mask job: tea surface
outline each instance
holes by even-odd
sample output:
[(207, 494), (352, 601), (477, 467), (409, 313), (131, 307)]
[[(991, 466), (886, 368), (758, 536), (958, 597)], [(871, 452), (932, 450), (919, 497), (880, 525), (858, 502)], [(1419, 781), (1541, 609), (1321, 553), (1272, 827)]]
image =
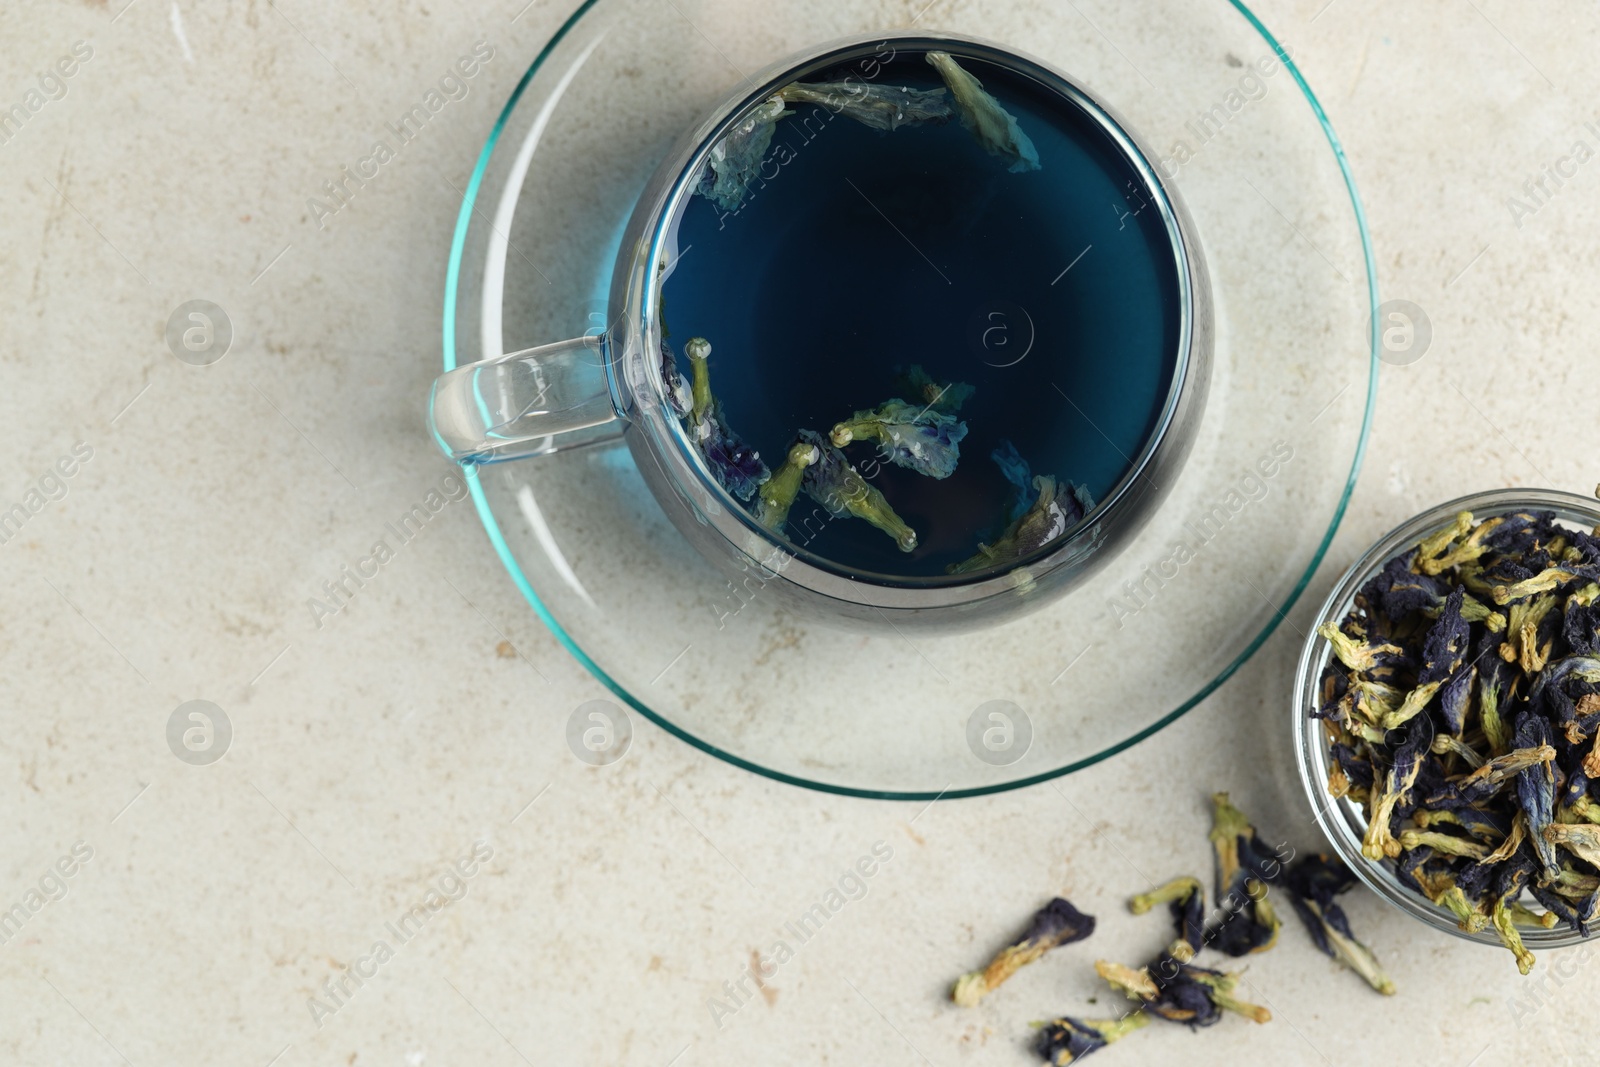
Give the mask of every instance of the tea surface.
[[(915, 364), (937, 383), (970, 383), (973, 392), (952, 415), (966, 426), (954, 472), (941, 479), (876, 460), (878, 444), (859, 438), (840, 450), (917, 537), (913, 551), (860, 518), (831, 516), (803, 492), (791, 507), (787, 536), (846, 573), (906, 579), (942, 577), (1001, 536), (1017, 509), (1017, 487), (991, 455), (1009, 442), (1034, 475), (1053, 475), (1066, 495), (1079, 486), (1097, 503), (1118, 484), (1155, 429), (1175, 373), (1180, 335), (1178, 274), (1166, 225), (1132, 166), (1096, 121), (1051, 87), (992, 63), (958, 55), (959, 64), (1010, 114), (1036, 153), (1037, 170), (990, 152), (958, 116), (880, 131), (824, 103), (788, 102), (754, 177), (733, 209), (707, 195), (688, 196), (676, 224), (678, 255), (663, 283), (662, 318), (678, 373), (691, 378), (685, 346), (693, 338), (710, 342), (709, 381), (727, 426), (777, 472), (802, 429), (823, 436), (853, 414), (898, 398), (923, 409), (905, 378)], [(884, 89), (941, 90), (946, 84), (924, 53), (900, 51), (866, 84)], [(836, 81), (852, 69), (807, 77), (806, 83)]]

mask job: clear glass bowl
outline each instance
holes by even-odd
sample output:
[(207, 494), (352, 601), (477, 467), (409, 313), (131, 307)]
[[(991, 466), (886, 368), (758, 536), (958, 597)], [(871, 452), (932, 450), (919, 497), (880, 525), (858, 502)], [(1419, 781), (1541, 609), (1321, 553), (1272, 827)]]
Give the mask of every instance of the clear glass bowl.
[(1314, 574), (1342, 516), (1362, 458), (1377, 393), (1376, 268), (1360, 202), (1338, 139), (1292, 58), (1245, 5), (1231, 0), (906, 5), (896, 0), (817, 0), (756, 4), (746, 0), (589, 0), (546, 43), (522, 20), (504, 52), (535, 57), (490, 135), (464, 196), (448, 268), (444, 313), (444, 370), (604, 327), (611, 273), (627, 219), (671, 143), (751, 71), (842, 36), (936, 31), (987, 40), (1046, 62), (1114, 110), (1157, 154), (1193, 218), (1210, 273), (1216, 315), (1212, 387), (1188, 459), (1159, 508), (1097, 575), (1033, 615), (964, 635), (861, 634), (809, 623), (779, 609), (756, 573), (735, 586), (694, 551), (656, 502), (627, 447), (615, 441), (465, 473), (491, 546), (535, 614), (620, 703), (708, 754), (782, 782), (843, 794), (910, 801), (978, 795), (1034, 784), (1099, 762), (1163, 728), (1206, 698), (1262, 645)]
[[(1342, 577), (1320, 609), (1301, 654), (1295, 682), (1293, 720), (1299, 774), (1318, 823), (1340, 857), (1365, 884), (1391, 905), (1435, 928), (1472, 941), (1499, 947), (1501, 943), (1494, 930), (1462, 931), (1453, 915), (1401, 883), (1394, 873), (1394, 861), (1373, 862), (1361, 852), (1368, 823), (1359, 803), (1346, 799), (1333, 800), (1328, 792), (1330, 746), (1327, 734), (1313, 717), (1321, 676), (1332, 656), (1331, 645), (1314, 629), (1327, 622), (1340, 623), (1351, 610), (1358, 590), (1381, 570), (1386, 562), (1452, 523), (1459, 512), (1469, 511), (1479, 520), (1513, 511), (1528, 509), (1553, 512), (1559, 522), (1590, 531), (1600, 525), (1600, 502), (1574, 494), (1547, 489), (1511, 488), (1468, 495), (1431, 508), (1406, 521), (1378, 540)], [(1518, 930), (1526, 946), (1532, 950), (1573, 946), (1591, 940), (1564, 926), (1548, 929), (1519, 925)]]

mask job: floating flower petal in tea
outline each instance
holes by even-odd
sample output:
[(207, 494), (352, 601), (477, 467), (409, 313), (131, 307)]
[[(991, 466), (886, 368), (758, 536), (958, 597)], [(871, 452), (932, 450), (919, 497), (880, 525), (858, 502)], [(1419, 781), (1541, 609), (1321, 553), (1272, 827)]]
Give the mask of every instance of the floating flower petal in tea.
[(927, 54), (927, 61), (937, 69), (950, 92), (963, 125), (988, 152), (1006, 162), (1009, 170), (1015, 173), (1040, 170), (1039, 154), (1031, 140), (1020, 128), (1015, 118), (982, 88), (982, 83), (967, 71), (948, 53), (935, 51)]
[(774, 95), (759, 105), (712, 147), (696, 192), (712, 200), (724, 212), (733, 212), (740, 208), (750, 184), (756, 178), (774, 135), (776, 122), (789, 113), (781, 96)]
[(935, 479), (945, 479), (953, 473), (959, 460), (959, 444), (969, 432), (966, 423), (926, 405), (917, 406), (894, 398), (875, 409), (856, 412), (851, 418), (835, 425), (830, 435), (834, 446), (843, 447), (854, 441), (872, 441), (878, 445), (881, 457), (889, 462)]
[(798, 442), (790, 449), (785, 462), (759, 490), (756, 514), (758, 521), (768, 528), (780, 532), (784, 529), (789, 511), (801, 488), (806, 469), (820, 460), (821, 452), (817, 446), (804, 442)]
[(782, 88), (778, 95), (787, 103), (817, 105), (878, 130), (891, 132), (902, 127), (947, 122), (954, 114), (945, 90), (919, 90), (901, 86), (867, 84), (857, 80), (837, 82), (813, 83), (792, 83)]
[(804, 491), (836, 517), (847, 515), (862, 518), (894, 539), (902, 552), (912, 552), (917, 546), (917, 535), (893, 510), (881, 492), (867, 482), (838, 449), (814, 431), (803, 430), (798, 435), (801, 442), (815, 446), (819, 453), (817, 460), (805, 468), (802, 483)]
[(756, 451), (750, 448), (727, 424), (711, 390), (708, 365), (711, 346), (704, 338), (693, 338), (684, 345), (692, 371), (691, 404), (687, 426), (692, 441), (720, 485), (739, 499), (748, 501), (770, 476), (770, 472)]

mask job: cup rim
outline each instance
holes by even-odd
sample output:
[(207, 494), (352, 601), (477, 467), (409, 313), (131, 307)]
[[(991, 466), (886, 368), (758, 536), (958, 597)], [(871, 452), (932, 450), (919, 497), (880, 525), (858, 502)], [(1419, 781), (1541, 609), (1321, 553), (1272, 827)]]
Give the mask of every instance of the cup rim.
[[(1311, 713), (1316, 707), (1321, 674), (1331, 658), (1331, 644), (1316, 631), (1325, 622), (1338, 623), (1349, 613), (1357, 593), (1388, 561), (1424, 537), (1449, 525), (1458, 513), (1470, 510), (1479, 519), (1518, 510), (1554, 511), (1559, 522), (1600, 527), (1600, 501), (1566, 491), (1523, 487), (1482, 491), (1461, 496), (1422, 511), (1386, 532), (1347, 569), (1319, 607), (1299, 656), (1291, 702), (1298, 773), (1315, 820), (1339, 856), (1368, 888), (1390, 905), (1432, 927), (1468, 941), (1500, 947), (1502, 943), (1492, 930), (1463, 931), (1452, 914), (1401, 883), (1394, 873), (1394, 860), (1372, 861), (1361, 852), (1367, 821), (1359, 804), (1347, 798), (1330, 799), (1327, 792), (1329, 740)], [(1522, 940), (1530, 948), (1561, 948), (1585, 944), (1600, 938), (1600, 928), (1587, 938), (1563, 925), (1553, 928), (1517, 927)]]
[(1026, 589), (1037, 578), (1096, 556), (1103, 562), (1104, 528), (1155, 491), (1149, 474), (1174, 447), (1185, 453), (1189, 442), (1174, 440), (1186, 403), (1203, 403), (1210, 371), (1212, 315), (1208, 276), (1199, 242), (1175, 187), (1169, 186), (1154, 161), (1157, 157), (1113, 110), (1069, 75), (1027, 54), (976, 37), (930, 32), (859, 35), (822, 45), (771, 64), (716, 108), (660, 169), (675, 176), (665, 194), (657, 198), (639, 262), (647, 267), (641, 293), (631, 294), (641, 318), (638, 348), (623, 355), (644, 360), (643, 375), (652, 406), (664, 407), (659, 360), (648, 358), (661, 347), (658, 316), (662, 282), (652, 266), (674, 258), (676, 225), (704, 159), (723, 134), (782, 85), (822, 69), (867, 56), (887, 44), (906, 49), (950, 48), (1009, 68), (1064, 96), (1102, 130), (1139, 179), (1139, 190), (1157, 209), (1168, 238), (1165, 250), (1175, 273), (1179, 327), (1174, 362), (1158, 419), (1120, 479), (1075, 528), (1021, 562), (966, 574), (908, 577), (846, 568), (786, 536), (766, 529), (716, 481), (677, 418), (662, 419), (676, 459), (693, 477), (699, 499), (716, 502), (707, 519), (723, 538), (768, 570), (777, 569), (793, 584), (835, 599), (884, 609), (948, 608)]

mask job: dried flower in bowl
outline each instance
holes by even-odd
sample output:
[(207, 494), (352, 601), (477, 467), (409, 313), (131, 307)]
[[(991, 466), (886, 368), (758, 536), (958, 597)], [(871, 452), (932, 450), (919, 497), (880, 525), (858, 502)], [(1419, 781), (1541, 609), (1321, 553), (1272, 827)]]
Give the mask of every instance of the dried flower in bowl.
[(1367, 819), (1361, 851), (1368, 861), (1388, 865), (1399, 884), (1452, 915), (1462, 932), (1494, 931), (1526, 975), (1535, 962), (1518, 928), (1548, 929), (1558, 923), (1585, 937), (1600, 907), (1600, 834), (1593, 834), (1600, 738), (1600, 614), (1600, 539), (1591, 531), (1562, 524), (1553, 510), (1514, 509), (1480, 520), (1464, 509), (1448, 524), (1401, 549), (1361, 585), (1344, 617), (1318, 628), (1332, 655), (1321, 676), (1314, 710), (1328, 743), (1328, 792), (1360, 805)]
[(815, 445), (800, 440), (790, 448), (785, 462), (768, 480), (759, 487), (756, 514), (758, 521), (768, 528), (780, 532), (784, 530), (790, 510), (801, 489), (806, 469), (821, 460), (821, 450)]

